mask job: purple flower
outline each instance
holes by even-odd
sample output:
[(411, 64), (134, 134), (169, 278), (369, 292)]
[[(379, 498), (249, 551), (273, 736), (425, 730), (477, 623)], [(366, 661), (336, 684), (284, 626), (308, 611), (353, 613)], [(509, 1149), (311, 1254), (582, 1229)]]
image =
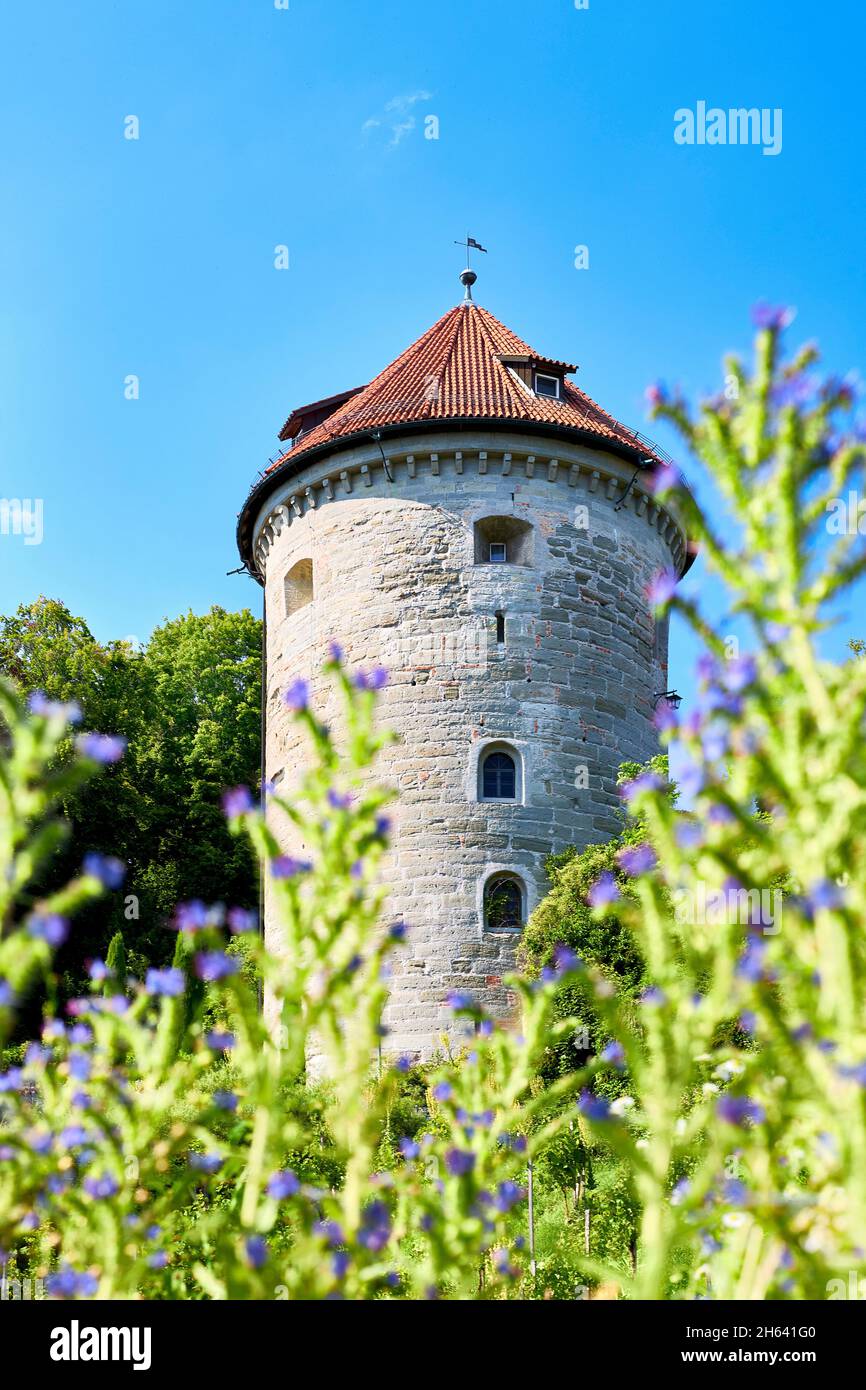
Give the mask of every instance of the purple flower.
[(498, 1144), (502, 1147), (507, 1148), (516, 1153), (525, 1153), (527, 1149), (527, 1141), (524, 1135), (514, 1135), (507, 1133), (503, 1133), (498, 1140)]
[(224, 1090), (216, 1090), (213, 1094), (213, 1098), (214, 1104), (220, 1109), (232, 1113), (236, 1111), (238, 1104), (238, 1097), (233, 1092)]
[(195, 958), (195, 967), (196, 973), (201, 980), (208, 982), (215, 982), (230, 977), (238, 972), (238, 962), (219, 950), (198, 954)]
[(4, 1073), (0, 1074), (0, 1093), (11, 1092), (19, 1089), (23, 1084), (23, 1073), (21, 1067), (13, 1067)]
[(456, 1013), (463, 1012), (472, 1012), (476, 1010), (477, 1006), (473, 997), (469, 992), (452, 991), (446, 997), (446, 1003), (451, 1010)]
[(69, 1073), (72, 1078), (80, 1082), (88, 1082), (92, 1073), (92, 1058), (85, 1053), (76, 1051), (70, 1053), (68, 1061)]
[(699, 824), (684, 819), (676, 826), (674, 834), (676, 842), (680, 848), (687, 851), (698, 848), (703, 844), (703, 831)]
[(391, 819), (386, 815), (380, 815), (376, 817), (374, 829), (376, 835), (380, 838), (386, 838), (390, 832), (392, 825)]
[(757, 983), (768, 978), (765, 959), (767, 946), (766, 940), (756, 937), (750, 937), (736, 965), (736, 972), (737, 976), (751, 983)]
[(610, 1103), (603, 1098), (593, 1095), (589, 1090), (583, 1090), (577, 1104), (577, 1110), (588, 1119), (598, 1121), (604, 1121), (610, 1118)]
[(118, 889), (123, 883), (126, 872), (126, 867), (119, 858), (105, 856), (95, 853), (88, 853), (85, 857), (83, 863), (83, 873), (88, 876), (94, 877), (106, 888), (110, 890)]
[(100, 983), (107, 979), (110, 972), (106, 964), (100, 959), (96, 959), (91, 961), (88, 967), (88, 974), (90, 979), (95, 983)]
[(292, 682), (283, 695), (283, 702), (290, 710), (297, 712), (307, 709), (310, 697), (310, 689), (309, 682), (300, 678)]
[(432, 1092), (434, 1099), (440, 1102), (448, 1101), (453, 1096), (453, 1088), (449, 1082), (444, 1081), (439, 1083), (434, 1087)]
[(656, 407), (666, 403), (669, 398), (669, 394), (666, 386), (661, 380), (648, 386), (645, 391), (645, 398), (651, 406)]
[(43, 1065), (50, 1060), (51, 1054), (50, 1050), (40, 1044), (33, 1042), (28, 1045), (25, 1054), (25, 1065), (30, 1066), (36, 1066)]
[(801, 372), (796, 372), (787, 376), (773, 387), (771, 397), (775, 405), (782, 407), (794, 407), (807, 405), (817, 392), (818, 384), (815, 376)]
[(231, 932), (236, 935), (256, 930), (258, 926), (258, 917), (256, 912), (238, 907), (232, 907), (227, 914), (227, 924)]
[(66, 919), (56, 914), (38, 915), (30, 918), (27, 924), (27, 929), (30, 935), (36, 938), (44, 940), (51, 946), (58, 947), (66, 940), (69, 930), (69, 925)]
[(72, 1043), (76, 1045), (85, 1045), (92, 1041), (93, 1037), (93, 1033), (91, 1029), (87, 1024), (77, 1023), (70, 1028), (69, 1034), (69, 1038)]
[(175, 913), (175, 922), (178, 929), (191, 934), (206, 927), (211, 924), (207, 907), (199, 899), (188, 902), (178, 904)]
[(188, 1157), (189, 1164), (194, 1169), (209, 1174), (216, 1174), (223, 1165), (223, 1159), (219, 1154), (213, 1153), (206, 1154), (196, 1153), (190, 1153)]
[(618, 862), (625, 871), (634, 877), (650, 872), (655, 866), (657, 862), (655, 852), (649, 844), (645, 843), (637, 846), (629, 846), (620, 850), (617, 855)]
[(61, 1146), (65, 1149), (82, 1146), (88, 1142), (89, 1137), (85, 1127), (78, 1125), (71, 1125), (63, 1129), (59, 1136)]
[(148, 1267), (157, 1270), (164, 1268), (168, 1263), (168, 1254), (164, 1251), (156, 1251), (149, 1255), (147, 1261)]
[(620, 795), (629, 805), (638, 796), (648, 792), (661, 790), (664, 784), (661, 778), (655, 772), (644, 772), (634, 778), (621, 784), (619, 788)]
[(566, 974), (581, 968), (582, 962), (573, 950), (563, 943), (559, 943), (554, 949), (553, 957), (557, 972), (561, 975)]
[(646, 588), (645, 592), (650, 604), (654, 608), (662, 607), (668, 604), (672, 598), (676, 589), (677, 577), (673, 570), (667, 568), (656, 573)]
[(505, 1180), (498, 1185), (496, 1193), (493, 1198), (493, 1205), (500, 1213), (506, 1213), (514, 1206), (524, 1199), (526, 1194), (525, 1189), (513, 1180)]
[(251, 1268), (255, 1270), (261, 1269), (267, 1261), (268, 1253), (268, 1247), (265, 1238), (260, 1235), (248, 1236), (245, 1242), (245, 1252), (247, 1261)]
[(600, 1055), (602, 1061), (614, 1066), (618, 1069), (623, 1069), (625, 1065), (625, 1051), (622, 1044), (618, 1041), (614, 1040), (607, 1045), (602, 1051)]
[(613, 875), (610, 871), (605, 870), (590, 887), (587, 894), (587, 900), (592, 908), (600, 908), (610, 905), (620, 897), (620, 892)]
[(76, 747), (81, 755), (99, 764), (106, 765), (117, 763), (123, 756), (127, 746), (127, 741), (124, 737), (95, 733), (91, 732), (80, 736), (76, 741)]
[(124, 995), (118, 994), (99, 1002), (98, 1007), (105, 1012), (121, 1015), (127, 1011), (130, 1006), (131, 1001)]
[(45, 1282), (46, 1291), (51, 1297), (60, 1298), (71, 1298), (92, 1296), (96, 1292), (98, 1285), (97, 1279), (91, 1273), (80, 1273), (65, 1265), (57, 1272), (47, 1275)]
[(653, 712), (653, 725), (660, 733), (672, 731), (678, 727), (678, 717), (676, 709), (670, 700), (661, 699)]
[(49, 699), (44, 692), (38, 690), (31, 693), (27, 700), (28, 709), (32, 714), (48, 719), (57, 720), (63, 723), (78, 724), (82, 718), (82, 711), (76, 702), (62, 702)]
[(333, 640), (329, 643), (328, 651), (329, 653), (329, 660), (337, 664), (341, 664), (344, 659), (344, 652), (342, 647), (337, 641)]
[(826, 910), (831, 911), (841, 909), (845, 903), (845, 895), (840, 886), (826, 878), (813, 883), (806, 895), (806, 901), (811, 911)]
[(350, 792), (340, 793), (332, 788), (327, 791), (327, 800), (329, 805), (336, 810), (349, 810), (354, 802), (354, 795)]
[(666, 997), (663, 991), (657, 986), (648, 986), (639, 997), (638, 1002), (647, 1007), (658, 1007), (666, 1002)]
[(10, 1007), (14, 1006), (16, 997), (14, 990), (7, 980), (0, 978), (0, 1007)]
[(460, 1177), (466, 1176), (473, 1171), (476, 1161), (476, 1155), (470, 1151), (465, 1151), (452, 1147), (446, 1151), (444, 1158), (446, 1170), (451, 1176)]
[(282, 880), (291, 879), (302, 873), (310, 872), (313, 866), (311, 862), (303, 860), (287, 855), (276, 856), (271, 865), (271, 876), (275, 879)]
[(333, 1220), (324, 1220), (316, 1223), (313, 1228), (313, 1233), (324, 1239), (332, 1249), (344, 1244), (345, 1240), (344, 1232), (338, 1223)]
[(727, 825), (736, 822), (736, 815), (730, 807), (723, 803), (711, 803), (707, 811), (707, 817), (710, 823), (716, 825)]
[(385, 687), (388, 681), (388, 672), (383, 666), (376, 666), (367, 672), (360, 670), (353, 675), (353, 682), (358, 690), (378, 691)]
[(346, 1251), (335, 1251), (331, 1258), (331, 1266), (333, 1274), (336, 1280), (342, 1281), (345, 1277), (351, 1264), (351, 1255)]
[(403, 1137), (399, 1142), (398, 1147), (401, 1154), (405, 1161), (409, 1161), (418, 1157), (420, 1153), (420, 1147), (417, 1142), (407, 1137)]
[(212, 1030), (206, 1036), (205, 1040), (208, 1047), (214, 1051), (218, 1051), (231, 1050), (235, 1045), (235, 1037), (231, 1032), (220, 1030)]
[(246, 786), (242, 785), (226, 791), (222, 798), (222, 808), (225, 815), (228, 819), (234, 819), (255, 810), (255, 804), (250, 789)]
[(147, 993), (155, 996), (178, 997), (184, 993), (185, 987), (185, 978), (182, 970), (174, 966), (163, 969), (152, 968), (147, 971), (145, 982), (145, 989)]
[(764, 1113), (761, 1107), (747, 1097), (739, 1096), (728, 1093), (722, 1096), (716, 1104), (716, 1112), (719, 1118), (729, 1124), (742, 1128), (754, 1123), (761, 1123), (764, 1118)]
[(388, 1242), (391, 1231), (390, 1214), (386, 1203), (380, 1199), (374, 1199), (365, 1208), (362, 1214), (361, 1227), (358, 1234), (358, 1243), (375, 1254), (380, 1252)]
[(745, 689), (755, 684), (758, 675), (756, 662), (754, 657), (750, 655), (734, 658), (727, 662), (723, 672), (723, 679), (727, 689), (735, 693), (740, 693)]
[(112, 1175), (105, 1174), (101, 1177), (85, 1177), (83, 1184), (83, 1188), (86, 1193), (97, 1200), (109, 1199), (117, 1194), (119, 1190), (119, 1184)]
[(690, 797), (695, 796), (703, 790), (705, 785), (705, 775), (703, 769), (695, 763), (689, 762), (681, 767), (678, 774), (678, 785), (683, 794)]
[(407, 928), (405, 923), (401, 921), (392, 924), (389, 928), (388, 934), (391, 939), (395, 941), (400, 941), (405, 940), (406, 936)]
[(291, 1170), (284, 1170), (274, 1174), (271, 1178), (267, 1188), (267, 1195), (273, 1199), (279, 1201), (295, 1196), (300, 1190), (301, 1184), (295, 1173)]
[(753, 326), (760, 330), (781, 331), (789, 326), (793, 320), (796, 311), (789, 307), (779, 307), (771, 306), (767, 301), (759, 301), (753, 307), (751, 313)]

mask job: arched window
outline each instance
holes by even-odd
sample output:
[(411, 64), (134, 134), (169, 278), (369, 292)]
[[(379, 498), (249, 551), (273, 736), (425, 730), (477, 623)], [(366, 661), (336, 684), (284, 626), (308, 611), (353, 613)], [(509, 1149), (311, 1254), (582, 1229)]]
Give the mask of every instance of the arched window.
[(289, 570), (284, 579), (285, 611), (287, 618), (312, 601), (314, 596), (313, 577), (313, 567), (311, 559), (304, 559), (299, 561)]
[(484, 928), (490, 930), (519, 930), (523, 925), (524, 910), (522, 885), (518, 879), (509, 875), (499, 874), (491, 877), (485, 885), (484, 894)]
[(508, 752), (497, 750), (487, 754), (482, 760), (481, 775), (481, 795), (484, 800), (515, 800), (517, 796), (517, 767), (514, 757)]

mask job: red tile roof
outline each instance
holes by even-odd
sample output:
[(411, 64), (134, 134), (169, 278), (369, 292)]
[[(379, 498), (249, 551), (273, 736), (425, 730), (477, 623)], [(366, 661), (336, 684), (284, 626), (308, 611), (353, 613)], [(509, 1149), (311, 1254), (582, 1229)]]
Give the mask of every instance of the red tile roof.
[[(453, 307), (370, 383), (339, 406), (325, 420), (302, 434), (290, 451), (273, 463), (268, 473), (318, 447), (402, 423), (445, 420), (493, 420), (549, 424), (595, 436), (602, 447), (607, 441), (639, 450), (642, 456), (657, 460), (652, 448), (601, 408), (564, 375), (577, 369), (573, 365), (540, 355), (480, 305), (470, 302)], [(563, 378), (561, 400), (535, 395), (502, 359), (522, 358)]]

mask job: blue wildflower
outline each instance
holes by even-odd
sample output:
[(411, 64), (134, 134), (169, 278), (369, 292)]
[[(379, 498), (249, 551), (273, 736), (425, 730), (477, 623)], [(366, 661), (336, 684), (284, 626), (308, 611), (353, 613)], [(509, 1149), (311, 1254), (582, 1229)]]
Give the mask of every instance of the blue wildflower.
[(76, 741), (76, 747), (81, 755), (101, 765), (108, 765), (116, 763), (122, 758), (127, 746), (127, 740), (123, 737), (90, 732), (82, 735)]
[(300, 1190), (301, 1184), (295, 1173), (291, 1170), (284, 1170), (274, 1174), (270, 1179), (267, 1189), (267, 1194), (273, 1199), (279, 1201), (295, 1196)]
[(196, 973), (201, 980), (208, 982), (215, 982), (229, 977), (237, 973), (239, 968), (238, 961), (217, 950), (196, 955), (194, 964)]
[(252, 812), (255, 808), (255, 803), (251, 791), (247, 786), (241, 785), (226, 791), (222, 798), (222, 809), (227, 819), (231, 820)]
[(118, 889), (123, 883), (126, 873), (126, 867), (119, 858), (89, 852), (85, 857), (83, 863), (83, 873), (88, 876), (96, 878), (104, 887), (110, 890)]

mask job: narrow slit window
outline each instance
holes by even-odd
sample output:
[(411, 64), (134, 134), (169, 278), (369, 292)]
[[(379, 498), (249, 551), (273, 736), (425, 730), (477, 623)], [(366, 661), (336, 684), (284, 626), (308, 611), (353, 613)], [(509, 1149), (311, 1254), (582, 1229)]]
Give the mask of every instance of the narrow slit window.
[(496, 641), (498, 645), (504, 645), (505, 641), (505, 615), (501, 612), (495, 613), (496, 629)]

